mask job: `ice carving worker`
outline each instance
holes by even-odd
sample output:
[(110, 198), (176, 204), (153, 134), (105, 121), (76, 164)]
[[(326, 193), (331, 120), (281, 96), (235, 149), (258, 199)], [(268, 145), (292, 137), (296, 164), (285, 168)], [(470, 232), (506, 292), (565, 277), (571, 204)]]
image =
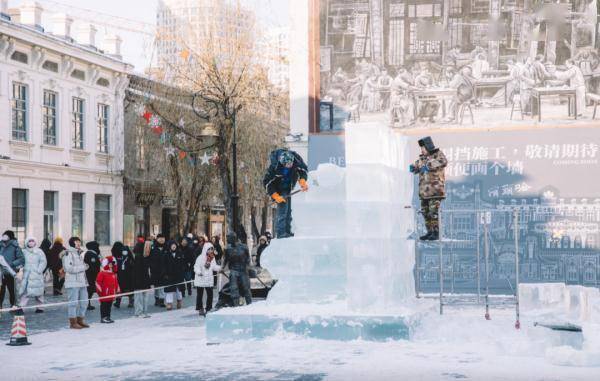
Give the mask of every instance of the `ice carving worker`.
[(275, 229), (277, 238), (288, 238), (294, 235), (291, 230), (292, 216), (291, 194), (297, 182), (300, 186), (302, 191), (308, 191), (307, 177), (308, 173), (308, 169), (305, 163), (299, 154), (294, 151), (283, 148), (272, 151), (270, 157), (270, 164), (263, 180), (267, 193), (277, 204)]
[(413, 173), (419, 175), (419, 197), (421, 201), (421, 212), (424, 216), (427, 233), (419, 238), (422, 240), (439, 240), (439, 220), (438, 216), (440, 211), (441, 202), (445, 197), (445, 168), (448, 163), (446, 156), (440, 149), (435, 147), (431, 137), (424, 137), (418, 141), (421, 151), (419, 158), (415, 163), (410, 165), (409, 170)]

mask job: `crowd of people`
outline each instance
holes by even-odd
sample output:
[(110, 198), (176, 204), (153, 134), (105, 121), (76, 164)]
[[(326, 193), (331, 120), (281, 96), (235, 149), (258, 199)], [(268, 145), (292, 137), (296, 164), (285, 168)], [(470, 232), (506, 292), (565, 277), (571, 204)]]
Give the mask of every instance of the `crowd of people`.
[(89, 327), (85, 320), (86, 312), (95, 310), (94, 299), (100, 303), (100, 323), (112, 323), (111, 308), (122, 308), (122, 298), (127, 298), (127, 308), (132, 308), (136, 317), (149, 318), (148, 309), (154, 296), (154, 305), (169, 310), (182, 308), (184, 297), (191, 295), (196, 288), (196, 309), (202, 317), (214, 308), (214, 290), (217, 285), (218, 274), (223, 274), (228, 280), (228, 307), (252, 303), (249, 275), (249, 268), (252, 264), (260, 268), (260, 256), (270, 241), (270, 234), (259, 237), (259, 244), (254, 248), (252, 256), (247, 246), (233, 234), (227, 236), (227, 245), (224, 249), (220, 236), (208, 237), (189, 234), (178, 240), (167, 240), (163, 233), (153, 237), (138, 236), (133, 249), (121, 242), (115, 242), (109, 252), (103, 254), (97, 241), (89, 241), (84, 245), (80, 238), (71, 236), (66, 245), (61, 238), (56, 238), (52, 244), (47, 238), (40, 243), (33, 237), (26, 238), (23, 249), (12, 231), (8, 230), (2, 235), (0, 246), (0, 267), (1, 271), (0, 306), (1, 310), (7, 291), (11, 311), (24, 308), (31, 302), (37, 302), (35, 312), (43, 314), (46, 289), (46, 276), (52, 279), (52, 293), (55, 297), (65, 294), (70, 329), (80, 329)]
[[(416, 62), (411, 65), (398, 66), (383, 68), (365, 59), (357, 59), (351, 67), (347, 68), (338, 67), (331, 75), (324, 98), (345, 107), (351, 119), (353, 112), (373, 113), (388, 112), (392, 125), (409, 126), (417, 121), (442, 122), (452, 122), (456, 120), (459, 105), (468, 103), (478, 106), (503, 106), (506, 98), (510, 103), (517, 102), (524, 114), (534, 114), (538, 112), (532, 99), (532, 89), (538, 87), (568, 86), (576, 91), (577, 112), (580, 117), (585, 109), (587, 92), (593, 91), (593, 73), (600, 68), (600, 60), (595, 52), (583, 51), (558, 66), (543, 55), (532, 56), (509, 59), (501, 65), (502, 70), (493, 71), (486, 50), (478, 46), (468, 54), (461, 53), (458, 47), (451, 48), (445, 56), (444, 63), (428, 62)], [(441, 117), (440, 102), (436, 99), (418, 103), (415, 99), (415, 93), (428, 89), (451, 89), (456, 90), (445, 117)], [(493, 75), (506, 81), (506, 86), (484, 100), (478, 99), (475, 89), (475, 84), (494, 71)]]

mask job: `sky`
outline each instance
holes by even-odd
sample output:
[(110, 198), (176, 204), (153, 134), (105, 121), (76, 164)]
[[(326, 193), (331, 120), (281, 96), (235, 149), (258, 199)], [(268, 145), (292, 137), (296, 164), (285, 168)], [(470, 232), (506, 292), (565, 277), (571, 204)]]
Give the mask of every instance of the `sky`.
[[(127, 19), (155, 25), (158, 0), (54, 0), (50, 1), (38, 0), (45, 10), (60, 10), (60, 5), (76, 10), (71, 12), (74, 20), (78, 11), (82, 9), (106, 14), (106, 17), (98, 17), (100, 19), (115, 23), (109, 16), (119, 16)], [(98, 24), (98, 30), (97, 41), (101, 41), (105, 33), (117, 33), (123, 39), (122, 48), (122, 54), (126, 62), (133, 64), (136, 72), (142, 72), (148, 66), (152, 59), (153, 49), (153, 36), (119, 30), (111, 30)], [(266, 28), (286, 27), (288, 23), (288, 4), (288, 0), (241, 0), (242, 3), (255, 10), (260, 21)], [(44, 12), (42, 23), (47, 30), (52, 30), (48, 20), (49, 12)], [(8, 0), (9, 7), (17, 7), (26, 0)], [(73, 30), (77, 29), (77, 22), (73, 26)]]

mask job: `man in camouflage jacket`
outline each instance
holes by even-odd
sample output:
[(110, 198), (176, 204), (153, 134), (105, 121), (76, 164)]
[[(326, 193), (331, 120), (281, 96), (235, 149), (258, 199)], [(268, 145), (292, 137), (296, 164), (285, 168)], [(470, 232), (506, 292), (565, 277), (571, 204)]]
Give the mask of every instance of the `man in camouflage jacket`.
[(412, 173), (419, 175), (419, 197), (421, 201), (421, 211), (424, 217), (427, 230), (427, 234), (419, 238), (422, 240), (439, 240), (439, 221), (438, 216), (442, 200), (445, 198), (445, 168), (448, 162), (443, 152), (434, 146), (431, 137), (425, 137), (417, 142), (421, 148), (421, 153), (418, 160), (413, 164), (409, 168)]

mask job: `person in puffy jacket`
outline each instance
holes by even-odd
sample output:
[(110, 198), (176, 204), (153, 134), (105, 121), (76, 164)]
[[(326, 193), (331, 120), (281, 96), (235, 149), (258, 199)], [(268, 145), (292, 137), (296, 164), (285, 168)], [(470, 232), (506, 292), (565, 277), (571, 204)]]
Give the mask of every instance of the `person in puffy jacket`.
[(414, 174), (419, 176), (419, 197), (421, 201), (421, 212), (424, 216), (427, 233), (419, 238), (422, 240), (439, 240), (439, 216), (442, 200), (445, 199), (445, 169), (448, 163), (447, 159), (443, 152), (435, 146), (430, 136), (422, 138), (418, 141), (421, 151), (419, 158), (415, 163), (409, 166), (409, 170)]
[[(148, 290), (152, 288), (149, 264), (150, 249), (151, 241), (146, 242), (144, 236), (138, 236), (137, 241), (133, 249), (135, 265), (134, 270), (134, 280), (133, 285), (135, 291), (144, 290)], [(135, 309), (135, 317), (149, 318), (148, 309), (153, 291), (146, 291), (136, 294), (134, 301)]]
[[(13, 231), (7, 229), (1, 237), (0, 248), (0, 254), (5, 260), (14, 272), (18, 272), (24, 266), (25, 262), (24, 256)], [(4, 270), (2, 272), (2, 285), (0, 288), (0, 309), (3, 304), (6, 290), (8, 289), (9, 295), (9, 301), (12, 308), (16, 303), (15, 280), (8, 271)]]
[(97, 276), (95, 284), (96, 290), (99, 296), (100, 306), (101, 323), (115, 323), (111, 318), (111, 313), (112, 305), (115, 299), (115, 295), (120, 293), (117, 271), (116, 267), (117, 263), (113, 256), (108, 256), (102, 260), (102, 269)]
[(228, 267), (230, 271), (229, 275), (230, 293), (235, 305), (241, 305), (240, 298), (240, 294), (244, 297), (246, 304), (251, 304), (252, 302), (250, 283), (248, 272), (248, 267), (250, 264), (250, 255), (248, 247), (240, 242), (237, 236), (233, 233), (227, 235), (227, 239), (228, 247), (225, 252), (225, 258), (223, 264), (223, 268)]
[[(91, 299), (94, 294), (96, 290), (95, 286), (96, 278), (100, 270), (101, 264), (101, 257), (100, 250), (98, 242), (94, 241), (89, 241), (86, 245), (87, 250), (84, 255), (84, 263), (89, 266), (86, 272), (86, 276), (88, 284), (87, 290), (88, 292), (88, 299)], [(91, 301), (88, 302), (87, 310), (94, 310), (95, 308), (91, 303)]]
[(69, 301), (68, 310), (69, 323), (71, 329), (89, 328), (84, 319), (87, 306), (87, 288), (88, 284), (85, 272), (88, 268), (84, 261), (84, 253), (81, 246), (81, 240), (77, 237), (71, 237), (68, 242), (69, 246), (62, 254), (62, 262), (65, 273), (65, 282), (64, 286), (67, 292)]
[[(114, 243), (114, 244), (111, 250), (112, 256), (117, 260), (117, 270), (120, 289), (124, 293), (133, 291), (134, 287), (134, 257), (129, 247), (118, 241)], [(128, 296), (128, 308), (134, 308), (134, 295), (132, 294)], [(120, 308), (121, 302), (121, 297), (117, 297), (115, 304), (115, 308)]]
[(63, 287), (65, 279), (64, 275), (64, 271), (62, 266), (61, 255), (66, 249), (64, 246), (63, 239), (58, 236), (54, 241), (52, 245), (49, 250), (47, 258), (48, 263), (48, 267), (52, 273), (53, 281), (53, 296), (63, 295), (61, 291)]
[(164, 284), (168, 285), (165, 289), (165, 301), (167, 310), (172, 310), (175, 297), (177, 301), (177, 309), (182, 308), (182, 294), (185, 290), (184, 275), (186, 265), (184, 256), (179, 247), (176, 241), (170, 241), (167, 246), (168, 250), (165, 260), (165, 267)]
[[(185, 265), (184, 280), (188, 282), (186, 285), (188, 295), (192, 296), (192, 287), (193, 271), (194, 264), (196, 257), (194, 250), (193, 243), (190, 238), (184, 237), (181, 241), (181, 249), (183, 253), (185, 260)], [(185, 298), (185, 289), (183, 295)]]
[[(45, 287), (44, 280), (44, 272), (47, 266), (46, 256), (42, 250), (38, 247), (36, 238), (30, 237), (25, 240), (25, 247), (23, 251), (25, 258), (25, 264), (23, 278), (21, 283), (19, 292), (20, 296), (19, 306), (23, 307), (27, 306), (29, 299), (33, 298), (37, 300), (40, 304), (44, 304), (44, 291)], [(37, 308), (35, 312), (40, 314), (44, 310)]]
[[(211, 243), (206, 243), (203, 248), (202, 252), (195, 261), (194, 268), (195, 275), (194, 284), (197, 290), (196, 303), (196, 309), (200, 315), (204, 316), (213, 308), (213, 290), (215, 283), (213, 273), (221, 270), (221, 266), (217, 264), (215, 256), (215, 249)], [(205, 291), (207, 295), (206, 307), (203, 306), (203, 295)]]

